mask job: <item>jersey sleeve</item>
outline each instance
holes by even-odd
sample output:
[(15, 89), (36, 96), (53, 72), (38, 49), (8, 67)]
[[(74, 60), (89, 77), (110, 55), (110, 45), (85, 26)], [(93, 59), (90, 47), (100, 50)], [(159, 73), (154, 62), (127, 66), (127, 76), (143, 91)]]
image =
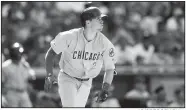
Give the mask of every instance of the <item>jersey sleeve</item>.
[(55, 52), (57, 54), (58, 54), (64, 51), (67, 47), (67, 39), (68, 35), (65, 33), (62, 32), (58, 34), (50, 43), (51, 47)]
[(116, 57), (115, 48), (113, 44), (108, 40), (106, 40), (105, 45), (106, 43), (105, 47), (106, 46), (104, 51), (103, 54), (103, 59), (105, 71), (106, 70), (114, 69), (115, 71), (115, 63), (117, 62), (116, 58), (117, 59)]

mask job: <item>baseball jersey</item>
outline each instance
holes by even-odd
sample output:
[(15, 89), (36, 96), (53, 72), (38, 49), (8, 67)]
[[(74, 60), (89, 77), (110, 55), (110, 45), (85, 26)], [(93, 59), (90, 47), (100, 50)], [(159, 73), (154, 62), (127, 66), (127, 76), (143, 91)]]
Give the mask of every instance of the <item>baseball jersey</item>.
[(91, 41), (88, 42), (85, 38), (83, 32), (84, 28), (76, 28), (78, 29), (73, 29), (68, 31), (62, 32), (59, 33), (51, 42), (51, 48), (56, 52), (54, 53), (58, 54), (62, 52), (61, 58), (59, 64), (60, 68), (66, 73), (73, 77), (84, 78), (93, 78), (97, 76), (100, 72), (102, 68), (103, 64), (105, 70), (111, 69), (115, 69), (116, 57), (115, 53), (115, 49), (112, 43), (100, 32), (97, 33), (95, 38)]
[(33, 71), (29, 66), (29, 65), (26, 61), (22, 60), (19, 64), (15, 64), (11, 61), (13, 60), (6, 60), (2, 65), (2, 81), (4, 84), (4, 88), (16, 89), (25, 90), (27, 87), (27, 81), (29, 77), (33, 75)]

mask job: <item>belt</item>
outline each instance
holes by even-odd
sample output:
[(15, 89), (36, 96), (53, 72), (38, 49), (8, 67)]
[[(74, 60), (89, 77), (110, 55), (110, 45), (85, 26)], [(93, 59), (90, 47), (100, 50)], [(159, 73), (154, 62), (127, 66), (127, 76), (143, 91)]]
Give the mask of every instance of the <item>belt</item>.
[[(78, 80), (79, 81), (87, 81), (91, 78), (80, 79), (82, 78), (73, 77), (74, 78)], [(71, 77), (73, 76), (68, 75), (67, 73), (63, 72), (64, 73), (69, 76)]]
[(90, 78), (83, 79), (75, 77), (73, 77), (79, 81), (88, 81), (89, 79)]

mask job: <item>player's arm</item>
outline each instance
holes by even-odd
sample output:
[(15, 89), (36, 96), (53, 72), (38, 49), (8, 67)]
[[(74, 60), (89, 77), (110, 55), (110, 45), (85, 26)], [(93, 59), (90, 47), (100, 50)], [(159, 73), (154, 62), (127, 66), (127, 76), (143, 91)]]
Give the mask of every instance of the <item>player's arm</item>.
[(106, 100), (108, 96), (108, 92), (113, 80), (115, 74), (117, 74), (115, 70), (116, 69), (107, 69), (109, 70), (105, 70), (105, 72), (103, 80), (102, 89), (98, 96), (97, 102), (104, 102)]
[(116, 69), (107, 69), (109, 70), (105, 70), (104, 78), (103, 79), (102, 90), (106, 92), (108, 92), (113, 80), (115, 74), (116, 75), (117, 74), (115, 70)]
[(54, 59), (56, 55), (57, 55), (51, 47), (50, 47), (47, 52), (45, 56), (45, 64), (47, 75), (48, 76), (53, 75), (53, 69)]
[[(112, 43), (109, 42), (109, 43), (106, 49), (103, 54), (103, 58), (104, 64), (105, 72), (103, 80), (103, 89), (104, 87), (104, 85), (109, 85), (109, 87), (112, 83), (112, 79), (113, 81), (114, 75), (115, 75), (117, 74), (115, 70), (116, 56), (115, 49)], [(104, 88), (106, 89), (108, 89), (108, 88)]]
[(21, 61), (25, 68), (27, 69), (28, 73), (28, 80), (32, 81), (30, 80), (36, 80), (36, 74), (34, 70), (33, 68), (32, 70), (32, 68), (29, 63), (28, 63), (24, 57), (22, 57)]
[(106, 70), (104, 76), (103, 81), (103, 85), (106, 84), (111, 85), (112, 83), (113, 77), (114, 79), (114, 74), (115, 70), (113, 69), (108, 69), (110, 70)]
[(114, 76), (114, 74), (117, 74), (115, 70), (116, 57), (115, 53), (115, 49), (113, 45), (109, 42), (108, 45), (105, 50), (103, 54), (103, 60), (104, 64), (105, 72), (103, 80), (102, 89), (98, 97), (97, 102), (102, 102), (106, 100), (108, 96), (108, 91), (112, 83)]
[(50, 43), (51, 46), (48, 50), (45, 57), (45, 61), (46, 65), (45, 63), (46, 68), (47, 76), (53, 75), (53, 69), (54, 59), (57, 55), (58, 54), (64, 51), (67, 47), (67, 39), (69, 35), (68, 35), (64, 33), (60, 33), (54, 38), (56, 39), (53, 39)]
[(52, 87), (53, 84), (56, 83), (56, 79), (53, 73), (54, 57), (55, 59), (56, 54), (52, 48), (50, 47), (47, 52), (45, 58), (45, 62), (47, 77), (46, 75), (44, 89), (46, 92), (49, 92)]
[(47, 75), (45, 79), (45, 81), (44, 90), (47, 92), (52, 88), (52, 84), (56, 83), (56, 79), (53, 73), (53, 69), (54, 61), (55, 56), (58, 56), (56, 55), (62, 52), (64, 52), (64, 51), (67, 47), (67, 37), (69, 36), (63, 33), (59, 33), (55, 38), (55, 39), (52, 40), (50, 44), (51, 46), (48, 50), (45, 57), (45, 64)]

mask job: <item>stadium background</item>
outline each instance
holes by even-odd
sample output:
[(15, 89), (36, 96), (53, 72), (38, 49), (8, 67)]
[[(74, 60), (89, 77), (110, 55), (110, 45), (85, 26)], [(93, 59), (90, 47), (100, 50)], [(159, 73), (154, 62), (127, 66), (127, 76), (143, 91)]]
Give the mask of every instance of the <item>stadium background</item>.
[[(104, 13), (108, 15), (103, 32), (111, 41), (116, 46), (118, 57), (118, 62), (116, 68), (118, 74), (114, 79), (113, 83), (114, 87), (113, 96), (120, 100), (122, 100), (127, 92), (133, 88), (134, 80), (136, 76), (144, 76), (147, 87), (147, 91), (151, 94), (156, 87), (162, 84), (165, 86), (168, 100), (173, 100), (174, 98), (173, 93), (176, 86), (184, 84), (185, 76), (184, 62), (185, 38), (184, 32), (185, 30), (185, 2), (93, 2), (91, 5), (99, 7), (102, 11)], [(36, 80), (32, 81), (33, 87), (31, 95), (36, 96), (43, 90), (45, 71), (45, 66), (44, 57), (46, 52), (49, 47), (49, 42), (60, 32), (79, 27), (81, 26), (79, 16), (81, 12), (87, 4), (87, 2), (1, 2), (2, 8), (1, 20), (2, 26), (1, 32), (2, 48), (2, 60), (4, 61), (9, 58), (8, 47), (11, 43), (17, 41), (23, 44), (25, 49), (24, 56), (36, 73)], [(100, 89), (103, 76), (102, 72), (94, 81), (93, 85), (94, 89)], [(55, 74), (57, 74), (59, 57), (55, 59)], [(37, 99), (32, 99), (33, 101)]]

